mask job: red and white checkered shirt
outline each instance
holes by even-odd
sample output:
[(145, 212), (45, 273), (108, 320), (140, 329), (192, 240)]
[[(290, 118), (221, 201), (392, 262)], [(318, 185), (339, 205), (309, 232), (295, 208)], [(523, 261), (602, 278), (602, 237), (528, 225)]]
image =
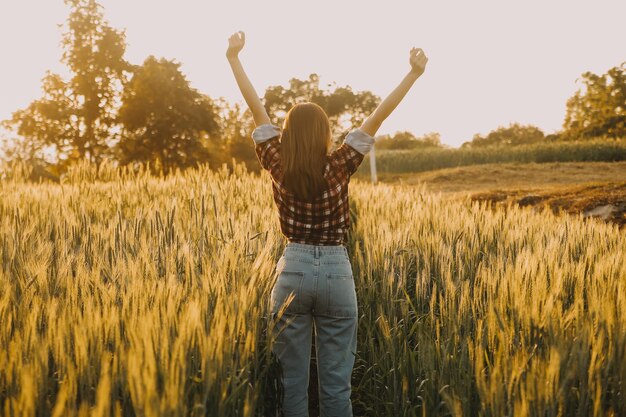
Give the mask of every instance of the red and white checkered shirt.
[(351, 175), (355, 172), (374, 142), (374, 138), (359, 129), (355, 129), (348, 134), (341, 146), (329, 155), (325, 168), (324, 175), (329, 187), (311, 202), (300, 201), (284, 187), (280, 153), (281, 149), (280, 130), (277, 126), (267, 124), (257, 127), (251, 135), (255, 143), (255, 150), (262, 167), (269, 171), (272, 179), (273, 197), (278, 210), (281, 230), (289, 242), (317, 245), (339, 245), (344, 243), (350, 225), (348, 191), (348, 186)]

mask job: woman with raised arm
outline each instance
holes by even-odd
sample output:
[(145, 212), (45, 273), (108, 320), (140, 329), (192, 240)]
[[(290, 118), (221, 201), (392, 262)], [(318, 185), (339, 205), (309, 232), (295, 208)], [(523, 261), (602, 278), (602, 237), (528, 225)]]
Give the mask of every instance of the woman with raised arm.
[(281, 128), (271, 124), (270, 119), (243, 68), (238, 56), (245, 43), (245, 33), (237, 32), (230, 37), (226, 55), (242, 94), (253, 115), (256, 127), (252, 133), (256, 153), (263, 168), (269, 171), (272, 181), (273, 197), (277, 208), (281, 231), (288, 241), (276, 267), (276, 280), (270, 296), (270, 306), (274, 318), (282, 305), (286, 307), (275, 328), (276, 339), (273, 350), (281, 364), (284, 395), (282, 404), (285, 416), (308, 416), (308, 390), (312, 326), (314, 324), (319, 387), (320, 416), (352, 416), (351, 391), (351, 376), (356, 353), (358, 308), (351, 264), (345, 244), (346, 234), (350, 225), (348, 198), (348, 186), (350, 178), (374, 143), (374, 136), (383, 122), (396, 107), (423, 71), (428, 60), (422, 50), (414, 48), (410, 51), (410, 70), (400, 83), (363, 123), (360, 128), (352, 130), (338, 149), (331, 152), (331, 127), (324, 109), (313, 103), (297, 104), (290, 109)]

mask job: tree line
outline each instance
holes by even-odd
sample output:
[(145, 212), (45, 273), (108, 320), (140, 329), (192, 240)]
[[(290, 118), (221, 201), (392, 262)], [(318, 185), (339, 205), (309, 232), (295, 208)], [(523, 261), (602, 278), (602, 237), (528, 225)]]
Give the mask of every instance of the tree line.
[[(111, 27), (104, 17), (102, 6), (94, 0), (64, 0), (70, 9), (62, 37), (62, 61), (68, 68), (71, 76), (69, 80), (48, 71), (42, 81), (43, 96), (2, 122), (2, 127), (16, 135), (3, 143), (5, 162), (16, 160), (37, 161), (58, 176), (76, 161), (87, 160), (98, 165), (105, 160), (114, 160), (118, 165), (149, 166), (152, 171), (166, 174), (177, 168), (183, 169), (205, 163), (215, 167), (235, 159), (243, 162), (253, 171), (259, 170), (250, 136), (254, 125), (249, 111), (238, 104), (212, 98), (191, 87), (177, 61), (148, 56), (140, 66), (130, 63), (124, 58), (126, 47), (125, 32)], [(588, 72), (582, 75), (583, 89), (579, 89), (566, 103), (566, 115), (562, 132), (547, 136), (536, 126), (514, 124), (496, 129), (485, 136), (476, 135), (462, 147), (529, 144), (546, 141), (602, 137), (626, 137), (626, 67), (624, 62), (601, 76)], [(262, 99), (274, 123), (280, 124), (289, 107), (299, 102), (310, 101), (319, 104), (329, 115), (336, 140), (361, 123), (378, 105), (380, 98), (369, 91), (354, 92), (349, 86), (330, 85), (321, 89), (317, 74), (311, 74), (308, 79), (290, 79), (288, 87), (270, 86)], [(418, 138), (409, 131), (377, 138), (377, 147), (383, 149), (443, 148), (440, 135), (434, 131)]]

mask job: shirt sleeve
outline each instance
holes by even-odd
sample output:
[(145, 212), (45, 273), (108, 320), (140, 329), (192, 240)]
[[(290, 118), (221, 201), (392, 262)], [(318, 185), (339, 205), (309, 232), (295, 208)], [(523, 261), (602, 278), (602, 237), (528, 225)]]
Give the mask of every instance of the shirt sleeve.
[(346, 135), (345, 139), (341, 146), (334, 152), (331, 157), (333, 161), (339, 168), (343, 170), (348, 177), (352, 176), (356, 171), (362, 162), (366, 153), (370, 150), (372, 145), (374, 142), (374, 138), (359, 129), (355, 129)]
[(364, 155), (368, 153), (376, 140), (373, 137), (364, 132), (360, 129), (355, 129), (346, 135), (344, 142), (359, 152)]
[(252, 133), (252, 138), (255, 144), (255, 150), (260, 163), (263, 168), (271, 172), (275, 171), (280, 166), (280, 143), (278, 139), (280, 135), (280, 128), (270, 124), (265, 124), (257, 127)]

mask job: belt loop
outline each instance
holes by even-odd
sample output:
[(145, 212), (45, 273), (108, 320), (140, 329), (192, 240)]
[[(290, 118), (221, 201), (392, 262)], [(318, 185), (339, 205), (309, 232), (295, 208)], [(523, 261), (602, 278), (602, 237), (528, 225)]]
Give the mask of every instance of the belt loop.
[(315, 249), (314, 254), (315, 258), (320, 258), (320, 248), (317, 246), (315, 246)]

